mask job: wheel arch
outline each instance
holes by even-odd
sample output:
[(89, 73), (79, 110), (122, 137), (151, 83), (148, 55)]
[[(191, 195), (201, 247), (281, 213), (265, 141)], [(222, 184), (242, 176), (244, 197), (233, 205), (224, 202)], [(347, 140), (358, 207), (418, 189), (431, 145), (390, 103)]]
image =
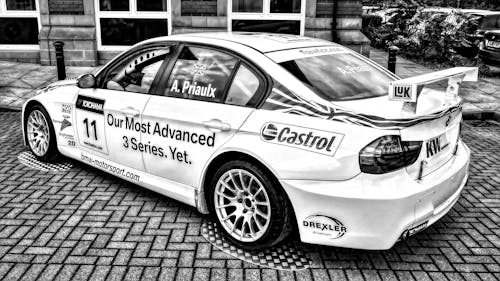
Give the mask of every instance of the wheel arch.
[[(221, 153), (212, 159), (205, 169), (199, 189), (196, 193), (196, 198), (195, 198), (197, 210), (205, 215), (209, 213), (207, 202), (207, 196), (209, 195), (206, 191), (211, 178), (220, 166), (224, 163), (230, 160), (238, 159), (246, 161), (260, 167), (265, 171), (279, 183), (279, 181), (274, 171), (260, 160), (246, 152), (233, 150), (227, 151)], [(296, 222), (297, 224), (294, 208), (288, 195), (284, 189), (280, 184), (277, 188), (281, 188), (282, 192), (284, 192), (288, 201), (290, 207), (293, 213), (293, 217), (294, 227), (296, 227)]]

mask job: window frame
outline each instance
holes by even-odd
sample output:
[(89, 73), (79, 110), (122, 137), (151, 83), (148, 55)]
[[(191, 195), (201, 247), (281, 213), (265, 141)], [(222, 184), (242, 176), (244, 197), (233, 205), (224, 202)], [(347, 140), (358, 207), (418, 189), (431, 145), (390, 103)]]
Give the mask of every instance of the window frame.
[(163, 61), (158, 70), (149, 89), (148, 93), (142, 93), (127, 91), (123, 91), (128, 93), (143, 94), (151, 95), (156, 89), (160, 79), (163, 75), (168, 64), (171, 60), (177, 49), (177, 44), (174, 42), (156, 42), (158, 43), (145, 44), (131, 49), (127, 52), (123, 53), (113, 60), (98, 72), (96, 76), (97, 83), (96, 89), (111, 90), (104, 88), (105, 79), (109, 74), (109, 72), (119, 65), (123, 63), (125, 60), (129, 60), (141, 53), (149, 50), (165, 48), (170, 47), (171, 51)]
[[(42, 29), (40, 18), (40, 7), (39, 0), (35, 0), (35, 10), (7, 10), (7, 2), (7, 0), (0, 1), (0, 18), (37, 18), (38, 34)], [(39, 50), (39, 44), (0, 44), (0, 50)]]
[(97, 49), (99, 51), (123, 51), (127, 50), (131, 46), (117, 45), (103, 45), (101, 35), (101, 24), (100, 20), (104, 18), (133, 19), (154, 19), (167, 20), (167, 35), (171, 35), (172, 29), (172, 7), (171, 0), (167, 0), (167, 11), (137, 11), (137, 2), (141, 0), (129, 0), (129, 11), (100, 11), (100, 0), (94, 0), (96, 29)]
[(232, 32), (232, 21), (235, 20), (285, 20), (300, 21), (300, 36), (304, 36), (305, 30), (305, 21), (306, 1), (308, 0), (301, 0), (301, 8), (300, 13), (272, 13), (270, 10), (271, 4), (271, 0), (257, 0), (259, 1), (263, 1), (263, 12), (232, 12), (232, 0), (228, 0), (227, 9), (227, 27), (229, 32)]
[[(229, 106), (234, 106), (258, 108), (269, 94), (272, 87), (272, 80), (269, 75), (254, 64), (251, 60), (229, 49), (223, 47), (200, 43), (184, 42), (185, 43), (180, 43), (167, 64), (166, 68), (158, 82), (155, 86), (154, 92), (150, 92), (150, 94), (161, 96), (167, 98), (174, 98), (192, 101), (222, 104)], [(186, 99), (182, 97), (168, 96), (163, 94), (166, 88), (167, 88), (168, 82), (172, 74), (172, 71), (184, 47), (190, 47), (203, 48), (225, 53), (237, 59), (237, 61), (230, 75), (222, 93), (222, 97), (220, 102), (194, 99)], [(229, 89), (232, 84), (237, 71), (242, 63), (251, 71), (252, 71), (259, 80), (259, 87), (254, 95), (246, 105), (234, 105), (225, 103)]]

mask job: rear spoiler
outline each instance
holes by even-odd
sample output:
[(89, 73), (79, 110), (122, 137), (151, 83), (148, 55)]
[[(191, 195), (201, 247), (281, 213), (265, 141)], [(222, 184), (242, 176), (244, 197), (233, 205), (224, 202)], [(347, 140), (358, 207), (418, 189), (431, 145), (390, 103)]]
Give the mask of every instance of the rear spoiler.
[(444, 80), (448, 80), (448, 86), (445, 94), (443, 97), (443, 103), (450, 99), (454, 99), (458, 97), (458, 92), (461, 82), (466, 81), (477, 82), (478, 78), (478, 67), (456, 67), (448, 69), (408, 78), (403, 79), (391, 82), (389, 88), (389, 100), (394, 101), (404, 101), (402, 111), (406, 113), (416, 113), (418, 98), (425, 85), (437, 82)]

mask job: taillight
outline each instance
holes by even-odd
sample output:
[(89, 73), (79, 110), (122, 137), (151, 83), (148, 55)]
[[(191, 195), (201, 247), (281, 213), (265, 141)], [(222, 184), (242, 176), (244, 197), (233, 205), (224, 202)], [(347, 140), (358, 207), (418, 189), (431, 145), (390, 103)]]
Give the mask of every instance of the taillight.
[(360, 167), (362, 172), (373, 174), (380, 174), (390, 172), (413, 164), (417, 159), (420, 153), (422, 142), (420, 141), (401, 141), (400, 136), (394, 135), (390, 135), (388, 136), (384, 136), (377, 139), (372, 142), (360, 151), (359, 158)]

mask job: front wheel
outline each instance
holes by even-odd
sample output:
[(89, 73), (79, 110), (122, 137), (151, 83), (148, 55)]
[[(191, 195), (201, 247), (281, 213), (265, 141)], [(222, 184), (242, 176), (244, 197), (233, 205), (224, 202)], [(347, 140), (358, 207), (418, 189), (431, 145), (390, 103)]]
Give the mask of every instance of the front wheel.
[(209, 206), (218, 224), (234, 244), (249, 250), (255, 250), (269, 247), (278, 243), (288, 236), (291, 231), (293, 214), (289, 205), (287, 197), (278, 182), (264, 170), (254, 164), (239, 160), (235, 160), (226, 163), (219, 168), (212, 179), (210, 187)]
[(46, 162), (53, 162), (59, 158), (59, 153), (57, 149), (56, 139), (54, 129), (47, 112), (41, 105), (35, 105), (29, 109), (25, 124), (25, 131), (28, 144), (31, 150), (39, 160)]

